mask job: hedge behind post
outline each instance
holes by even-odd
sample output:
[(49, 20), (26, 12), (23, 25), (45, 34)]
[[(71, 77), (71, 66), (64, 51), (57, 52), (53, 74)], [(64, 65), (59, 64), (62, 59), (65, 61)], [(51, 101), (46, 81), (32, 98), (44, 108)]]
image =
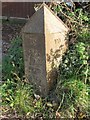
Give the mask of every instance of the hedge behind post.
[(53, 13), (44, 3), (41, 8), (34, 14), (26, 24), (22, 30), (23, 46), (24, 52), (25, 70), (25, 74), (27, 79), (34, 84), (38, 92), (41, 96), (46, 96), (54, 83), (55, 80), (57, 76), (57, 69), (59, 65), (63, 54), (66, 50), (67, 49), (66, 40), (66, 35), (68, 31), (68, 29), (60, 19), (56, 16)]

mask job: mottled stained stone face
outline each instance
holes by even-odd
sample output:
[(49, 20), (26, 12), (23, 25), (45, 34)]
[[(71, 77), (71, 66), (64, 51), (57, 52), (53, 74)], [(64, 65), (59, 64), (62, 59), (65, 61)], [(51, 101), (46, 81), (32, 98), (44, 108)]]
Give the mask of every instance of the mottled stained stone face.
[(58, 17), (54, 15), (52, 11), (44, 4), (30, 19), (22, 30), (23, 46), (24, 53), (25, 69), (25, 74), (27, 79), (34, 84), (39, 94), (40, 92), (41, 96), (46, 96), (53, 85), (57, 76), (57, 70), (63, 55), (65, 52), (67, 48), (67, 43), (66, 36), (67, 38), (68, 28), (64, 24)]

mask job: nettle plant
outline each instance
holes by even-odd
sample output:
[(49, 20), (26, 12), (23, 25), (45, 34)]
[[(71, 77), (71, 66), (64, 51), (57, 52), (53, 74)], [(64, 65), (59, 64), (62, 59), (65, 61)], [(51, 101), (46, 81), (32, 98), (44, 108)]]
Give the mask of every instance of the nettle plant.
[[(72, 117), (76, 117), (78, 109), (83, 115), (84, 116), (88, 114), (89, 116), (89, 112), (90, 110), (88, 109), (89, 103), (89, 98), (90, 90), (89, 86), (90, 78), (90, 55), (89, 57), (90, 51), (90, 32), (88, 28), (88, 23), (90, 22), (90, 18), (87, 17), (87, 13), (85, 16), (85, 13), (80, 9), (78, 9), (72, 13), (65, 11), (66, 16), (63, 17), (67, 17), (69, 19), (70, 16), (70, 20), (73, 19), (71, 20), (73, 21), (69, 21), (70, 28), (72, 33), (71, 33), (72, 35), (70, 41), (73, 37), (74, 39), (75, 40), (71, 43), (70, 44), (68, 50), (62, 60), (62, 64), (60, 64), (59, 69), (58, 83), (57, 84), (56, 91), (55, 91), (60, 101), (60, 103), (58, 111), (61, 111), (63, 115), (62, 116), (70, 117), (70, 114)], [(63, 14), (62, 8), (60, 8), (61, 13)]]
[(13, 41), (12, 39), (11, 46), (8, 51), (8, 54), (3, 57), (2, 62), (2, 84), (0, 86), (0, 93), (2, 97), (2, 104), (5, 103), (3, 104), (8, 104), (10, 105), (14, 99), (15, 95), (15, 91), (20, 80), (22, 80), (24, 73), (24, 67), (23, 56), (22, 41), (21, 37), (16, 37)]
[(88, 52), (86, 49), (86, 47), (85, 43), (81, 42), (78, 42), (72, 49), (72, 46), (70, 46), (70, 48), (65, 56), (64, 56), (62, 65), (60, 65), (60, 72), (61, 76), (67, 78), (67, 79), (71, 77), (71, 76), (75, 76), (78, 80), (79, 77), (82, 81), (83, 80), (84, 83), (87, 83), (89, 79), (90, 75), (89, 70), (90, 72), (90, 69), (88, 61), (89, 57)]
[(65, 56), (63, 56), (63, 60), (61, 65), (60, 63), (59, 70), (58, 82), (57, 84), (56, 91), (55, 91), (59, 100), (60, 100), (60, 103), (58, 111), (61, 111), (63, 115), (61, 116), (72, 117), (76, 117), (78, 109), (79, 109), (79, 111), (84, 117), (89, 114), (90, 109), (88, 108), (89, 106), (89, 98), (90, 90), (89, 86), (90, 78), (90, 71), (89, 54), (90, 50), (89, 45), (90, 44), (89, 41), (90, 36), (89, 33), (88, 35), (89, 31), (81, 31), (81, 33), (78, 33), (77, 42), (74, 44), (69, 46), (69, 48)]
[(8, 53), (4, 58), (3, 56), (2, 66), (3, 80), (5, 80), (9, 79), (14, 78), (15, 75), (20, 77), (21, 79), (23, 77), (24, 73), (24, 67), (23, 52), (22, 45), (22, 41), (21, 37), (17, 36), (13, 41), (12, 39), (11, 46), (8, 51)]

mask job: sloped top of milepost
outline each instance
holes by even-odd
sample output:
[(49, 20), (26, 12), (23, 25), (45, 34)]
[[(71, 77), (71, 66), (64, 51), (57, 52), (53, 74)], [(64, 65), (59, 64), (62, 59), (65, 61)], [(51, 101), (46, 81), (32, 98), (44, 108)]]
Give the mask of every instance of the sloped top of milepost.
[(27, 33), (34, 33), (32, 34), (36, 33), (40, 33), (44, 34), (49, 33), (67, 33), (69, 29), (68, 28), (63, 22), (63, 21), (54, 14), (52, 10), (50, 10), (46, 4), (43, 4), (39, 10), (32, 15), (32, 16), (23, 28), (22, 31), (22, 32)]

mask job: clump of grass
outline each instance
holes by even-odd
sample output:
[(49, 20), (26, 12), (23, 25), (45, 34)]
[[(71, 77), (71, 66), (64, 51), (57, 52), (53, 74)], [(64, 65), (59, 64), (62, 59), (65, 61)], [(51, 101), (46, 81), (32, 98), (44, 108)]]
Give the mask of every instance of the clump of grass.
[(89, 114), (88, 113), (88, 104), (89, 106), (88, 92), (90, 92), (88, 85), (85, 84), (81, 81), (74, 78), (71, 78), (65, 81), (65, 79), (61, 81), (59, 81), (57, 85), (56, 92), (57, 96), (60, 101), (60, 104), (58, 110), (59, 111), (61, 112), (62, 110), (62, 113), (68, 117), (73, 117), (74, 119), (77, 115), (78, 112), (78, 114), (81, 113), (85, 115)]

